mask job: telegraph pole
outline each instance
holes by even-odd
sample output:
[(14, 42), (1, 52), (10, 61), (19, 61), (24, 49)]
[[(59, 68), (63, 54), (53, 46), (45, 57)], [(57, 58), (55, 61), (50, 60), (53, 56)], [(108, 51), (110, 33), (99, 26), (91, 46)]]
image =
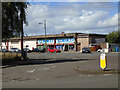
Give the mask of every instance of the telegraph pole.
[(47, 46), (46, 35), (46, 20), (44, 20), (43, 23), (38, 23), (40, 24), (44, 24), (45, 36), (45, 48), (47, 51)]
[(46, 35), (46, 20), (44, 20), (44, 24), (45, 34), (45, 48), (47, 51), (47, 46)]
[(23, 12), (22, 14), (23, 9), (21, 9), (20, 18), (21, 19), (20, 23), (21, 35), (21, 60), (24, 60), (24, 56), (23, 47)]

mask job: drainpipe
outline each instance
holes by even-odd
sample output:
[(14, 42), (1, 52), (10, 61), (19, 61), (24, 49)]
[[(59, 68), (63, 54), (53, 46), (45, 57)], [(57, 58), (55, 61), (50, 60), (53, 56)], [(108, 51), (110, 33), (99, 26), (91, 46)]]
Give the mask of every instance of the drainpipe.
[(56, 48), (55, 43), (56, 45), (56, 38), (54, 38), (54, 48)]
[(76, 52), (77, 50), (77, 33), (74, 33), (74, 37), (75, 43), (74, 48)]

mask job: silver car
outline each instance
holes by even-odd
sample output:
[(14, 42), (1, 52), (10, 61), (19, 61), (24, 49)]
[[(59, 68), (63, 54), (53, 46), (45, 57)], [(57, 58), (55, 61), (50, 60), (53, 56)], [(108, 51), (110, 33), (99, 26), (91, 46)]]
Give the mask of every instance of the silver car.
[(10, 51), (13, 52), (21, 52), (21, 50), (17, 48), (11, 48)]

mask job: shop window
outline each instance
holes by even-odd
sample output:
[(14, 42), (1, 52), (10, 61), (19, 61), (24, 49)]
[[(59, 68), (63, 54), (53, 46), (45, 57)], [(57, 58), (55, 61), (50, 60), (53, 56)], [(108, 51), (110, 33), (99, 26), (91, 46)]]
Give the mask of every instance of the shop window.
[(93, 37), (91, 43), (96, 43), (95, 37), (94, 39)]
[(62, 50), (63, 48), (63, 46), (61, 45), (57, 45), (56, 48)]
[(11, 41), (11, 44), (18, 44), (18, 41)]
[(74, 50), (74, 45), (69, 45), (69, 50)]

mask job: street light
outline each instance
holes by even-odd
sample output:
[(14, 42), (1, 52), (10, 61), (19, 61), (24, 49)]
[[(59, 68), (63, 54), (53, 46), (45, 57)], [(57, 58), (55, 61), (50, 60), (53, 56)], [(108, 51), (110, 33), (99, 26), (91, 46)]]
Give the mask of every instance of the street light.
[(45, 19), (43, 23), (38, 23), (40, 24), (44, 24), (45, 36), (45, 48), (47, 51), (47, 47), (46, 36), (46, 21)]

